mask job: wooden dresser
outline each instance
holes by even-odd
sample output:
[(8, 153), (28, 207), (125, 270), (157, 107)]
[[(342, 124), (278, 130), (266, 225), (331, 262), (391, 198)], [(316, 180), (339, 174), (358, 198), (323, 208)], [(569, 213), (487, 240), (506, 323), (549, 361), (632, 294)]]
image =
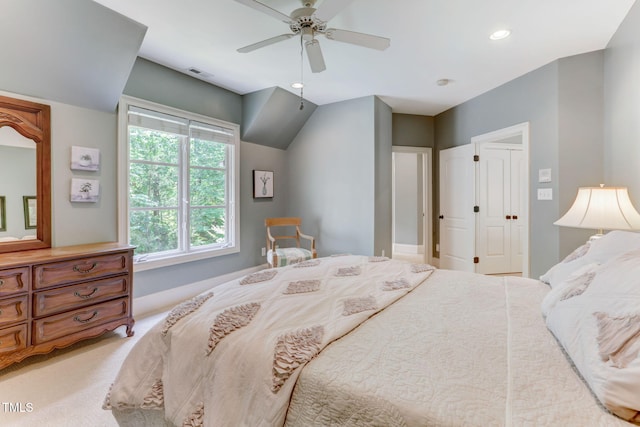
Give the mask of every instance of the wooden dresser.
[(132, 336), (134, 321), (132, 314), (133, 247), (114, 243), (98, 243), (0, 254), (0, 369), (34, 354), (40, 354), (70, 345), (81, 340), (94, 337), (126, 324), (126, 336)]

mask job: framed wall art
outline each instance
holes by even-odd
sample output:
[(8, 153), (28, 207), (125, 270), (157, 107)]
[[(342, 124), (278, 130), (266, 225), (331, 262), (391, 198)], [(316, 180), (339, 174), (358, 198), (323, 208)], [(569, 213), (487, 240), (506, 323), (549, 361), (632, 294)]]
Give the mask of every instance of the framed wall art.
[(98, 171), (100, 164), (100, 153), (99, 149), (75, 146), (71, 146), (71, 170), (94, 171)]
[(23, 205), (24, 215), (25, 229), (33, 229), (37, 228), (37, 200), (36, 196), (23, 196)]
[(71, 202), (97, 202), (99, 198), (99, 181), (97, 180), (75, 178), (71, 180), (71, 189), (70, 198)]
[(255, 170), (253, 172), (253, 188), (254, 198), (273, 198), (274, 194), (274, 184), (273, 186), (274, 175), (273, 171)]

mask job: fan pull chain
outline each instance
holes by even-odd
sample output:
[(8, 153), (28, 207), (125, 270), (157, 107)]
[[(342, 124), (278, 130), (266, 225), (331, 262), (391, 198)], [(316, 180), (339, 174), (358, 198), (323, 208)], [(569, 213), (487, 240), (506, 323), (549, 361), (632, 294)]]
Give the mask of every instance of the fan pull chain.
[(304, 50), (302, 34), (301, 33), (300, 40), (300, 81), (301, 85), (300, 90), (300, 103), (299, 110), (303, 110), (304, 106), (303, 99), (303, 91), (304, 87), (303, 74), (303, 56)]

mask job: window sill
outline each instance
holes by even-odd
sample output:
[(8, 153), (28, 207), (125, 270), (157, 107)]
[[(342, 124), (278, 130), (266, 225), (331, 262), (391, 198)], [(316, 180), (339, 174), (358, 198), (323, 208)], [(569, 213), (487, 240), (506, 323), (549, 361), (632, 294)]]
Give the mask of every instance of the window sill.
[(143, 271), (186, 263), (199, 260), (211, 258), (234, 253), (239, 253), (240, 249), (238, 246), (230, 248), (188, 253), (168, 256), (163, 258), (159, 258), (134, 262), (134, 272), (138, 272)]

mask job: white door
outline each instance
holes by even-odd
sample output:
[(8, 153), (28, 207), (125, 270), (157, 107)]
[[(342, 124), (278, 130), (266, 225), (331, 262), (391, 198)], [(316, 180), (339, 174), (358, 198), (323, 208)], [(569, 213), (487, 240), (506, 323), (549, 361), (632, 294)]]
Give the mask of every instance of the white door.
[(478, 148), (479, 159), (477, 176), (478, 180), (477, 192), (478, 196), (479, 213), (477, 218), (476, 251), (480, 261), (476, 266), (476, 271), (485, 274), (508, 273), (522, 272), (522, 226), (525, 222), (522, 205), (522, 191), (523, 155), (521, 146), (501, 143), (481, 143)]
[(474, 191), (474, 178), (473, 145), (469, 144), (440, 151), (439, 158), (440, 200), (440, 268), (465, 271), (475, 271), (473, 262), (475, 245), (475, 221), (473, 209), (475, 196)]

